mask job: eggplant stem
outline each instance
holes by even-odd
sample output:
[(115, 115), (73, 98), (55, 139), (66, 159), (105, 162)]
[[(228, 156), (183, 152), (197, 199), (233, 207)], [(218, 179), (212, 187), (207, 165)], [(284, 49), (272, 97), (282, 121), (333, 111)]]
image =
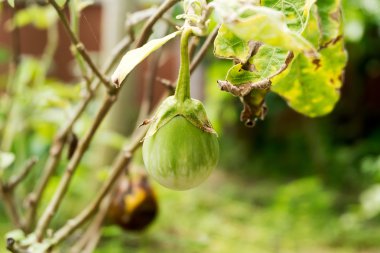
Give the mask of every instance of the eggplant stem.
[(188, 47), (189, 39), (192, 34), (192, 29), (190, 28), (185, 28), (182, 33), (181, 37), (180, 46), (180, 66), (178, 79), (176, 88), (175, 92), (175, 96), (178, 101), (179, 102), (183, 102), (187, 99), (190, 99), (190, 64)]

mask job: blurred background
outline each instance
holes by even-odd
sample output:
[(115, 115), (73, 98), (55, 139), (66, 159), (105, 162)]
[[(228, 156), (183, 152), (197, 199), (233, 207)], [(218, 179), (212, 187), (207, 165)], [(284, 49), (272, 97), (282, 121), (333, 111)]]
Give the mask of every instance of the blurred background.
[[(141, 232), (126, 231), (110, 223), (102, 228), (103, 237), (96, 252), (208, 252), (212, 253), (249, 252), (259, 253), (312, 252), (356, 252), (371, 253), (380, 252), (380, 6), (379, 0), (343, 0), (346, 44), (349, 56), (340, 102), (329, 116), (312, 119), (302, 116), (288, 107), (283, 99), (274, 94), (267, 96), (268, 113), (265, 121), (259, 121), (254, 128), (246, 128), (239, 120), (241, 103), (229, 94), (219, 91), (215, 80), (222, 79), (232, 63), (214, 58), (211, 50), (192, 78), (192, 95), (203, 100), (210, 118), (220, 137), (221, 153), (219, 165), (210, 178), (198, 188), (184, 192), (170, 191), (151, 181), (159, 207), (158, 215), (153, 224)], [(61, 26), (57, 24), (54, 11), (43, 6), (19, 2), (15, 10), (0, 1), (0, 130), (5, 131), (0, 142), (0, 150), (12, 153), (15, 157), (13, 164), (1, 173), (7, 179), (32, 155), (40, 157), (36, 167), (17, 193), (20, 204), (38, 179), (56, 130), (66, 119), (81, 95), (80, 71), (71, 54), (69, 40)], [(124, 89), (119, 100), (99, 132), (79, 168), (68, 195), (53, 224), (56, 228), (84, 208), (107, 175), (110, 163), (133, 129), (143, 93), (142, 84), (146, 79), (148, 61), (141, 65)], [(80, 38), (93, 57), (100, 65), (126, 32), (126, 13), (158, 5), (160, 1), (142, 1), (102, 0), (85, 8), (80, 19)], [(178, 67), (178, 41), (173, 41), (162, 53), (158, 76), (175, 81)], [(75, 127), (75, 133), (80, 137), (88, 127), (101, 99), (100, 95)], [(52, 195), (67, 161), (62, 161), (43, 199), (43, 207)], [(0, 202), (0, 237), (12, 229)], [(13, 61), (19, 62), (16, 83), (8, 84), (9, 64)], [(15, 97), (11, 111), (2, 110), (11, 99), (5, 91), (9, 85), (14, 86)], [(138, 152), (131, 167), (132, 171), (143, 171), (141, 156)], [(155, 102), (166, 87), (157, 82), (154, 89)], [(160, 24), (156, 28), (153, 36), (160, 37), (166, 32)], [(4, 249), (4, 241), (1, 237), (0, 248)], [(17, 54), (19, 59), (11, 59)]]

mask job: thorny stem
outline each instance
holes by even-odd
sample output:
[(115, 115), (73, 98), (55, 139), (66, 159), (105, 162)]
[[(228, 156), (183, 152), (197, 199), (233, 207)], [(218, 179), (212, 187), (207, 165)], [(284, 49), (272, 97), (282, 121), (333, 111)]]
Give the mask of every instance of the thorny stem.
[(189, 54), (189, 50), (188, 46), (189, 42), (189, 38), (192, 34), (192, 29), (190, 28), (185, 28), (183, 32), (182, 32), (180, 44), (180, 64), (179, 75), (176, 88), (175, 95), (175, 96), (179, 102), (184, 102), (185, 100), (190, 98), (190, 71), (189, 64), (190, 66)]
[[(69, 163), (57, 189), (52, 199), (45, 210), (36, 228), (36, 237), (38, 241), (41, 241), (44, 236), (44, 234), (61, 203), (77, 167), (89, 145), (93, 137), (99, 126), (116, 100), (118, 92), (122, 89), (115, 90), (113, 95), (108, 94), (104, 100), (90, 129), (81, 142), (78, 147)], [(166, 0), (158, 10), (158, 12), (150, 18), (145, 26), (136, 46), (138, 47), (146, 43), (146, 42), (150, 36), (146, 36), (148, 29), (150, 32), (153, 26), (167, 10), (175, 4), (179, 0)], [(57, 10), (63, 22), (66, 21), (67, 27), (72, 38), (72, 32), (69, 28), (66, 18), (63, 14), (54, 0), (48, 0)]]

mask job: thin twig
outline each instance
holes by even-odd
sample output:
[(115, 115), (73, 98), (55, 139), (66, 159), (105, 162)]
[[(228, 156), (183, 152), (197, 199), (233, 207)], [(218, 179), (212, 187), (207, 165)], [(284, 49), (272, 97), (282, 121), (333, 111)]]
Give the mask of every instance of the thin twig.
[(32, 157), (34, 158), (29, 159), (25, 165), (21, 170), (19, 174), (12, 176), (7, 184), (4, 185), (5, 190), (8, 191), (13, 191), (16, 186), (22, 181), (24, 180), (38, 160), (36, 157)]
[(38, 223), (36, 230), (36, 236), (38, 241), (41, 241), (47, 228), (49, 225), (51, 220), (54, 216), (66, 193), (71, 180), (74, 173), (82, 158), (100, 125), (116, 100), (116, 96), (113, 95), (111, 96), (107, 94), (94, 120), (92, 125), (84, 137), (79, 143), (77, 148), (72, 158), (67, 166), (64, 174), (53, 197), (49, 203), (42, 216)]
[(70, 250), (70, 253), (78, 253), (93, 252), (93, 250), (97, 245), (101, 235), (101, 231), (102, 225), (109, 209), (112, 200), (113, 192), (114, 191), (110, 191), (104, 198), (100, 205), (99, 210), (91, 223), (81, 237)]
[(140, 47), (146, 43), (149, 38), (150, 34), (152, 33), (152, 29), (154, 25), (170, 8), (176, 4), (180, 0), (167, 0), (156, 10), (158, 11), (154, 14), (156, 15), (151, 16), (145, 24), (142, 30), (142, 32), (136, 44), (136, 48)]
[[(94, 82), (91, 90), (83, 99), (80, 103), (70, 119), (66, 123), (57, 134), (54, 142), (50, 149), (50, 154), (45, 166), (42, 178), (37, 186), (36, 190), (29, 195), (27, 199), (28, 205), (28, 212), (26, 220), (27, 224), (26, 225), (27, 230), (30, 230), (34, 224), (36, 217), (37, 209), (47, 184), (54, 172), (60, 160), (66, 138), (75, 123), (82, 114), (94, 96), (95, 91), (96, 91), (100, 84), (99, 82)], [(115, 48), (111, 53), (109, 60), (107, 60), (103, 68), (105, 73), (109, 73), (112, 69), (112, 68), (118, 61), (129, 47), (133, 41), (129, 37), (125, 37)]]
[(68, 236), (85, 222), (95, 213), (103, 199), (109, 191), (131, 160), (133, 154), (139, 147), (142, 144), (141, 141), (146, 134), (147, 128), (142, 131), (140, 127), (136, 132), (135, 136), (132, 142), (126, 150), (120, 154), (113, 168), (109, 177), (103, 186), (93, 202), (84, 209), (78, 216), (73, 219), (68, 221), (64, 226), (55, 233), (51, 241), (51, 246), (56, 245)]
[(156, 77), (156, 81), (160, 82), (163, 85), (172, 93), (174, 93), (175, 89), (175, 83), (174, 85), (173, 81), (163, 78), (159, 77)]
[(48, 0), (51, 5), (53, 6), (57, 13), (65, 29), (69, 36), (74, 47), (79, 53), (83, 58), (93, 72), (106, 87), (109, 91), (113, 91), (113, 87), (110, 83), (108, 79), (101, 73), (88, 54), (84, 46), (80, 41), (74, 32), (71, 28), (67, 18), (64, 13), (59, 6), (55, 1), (56, 0)]
[(220, 25), (216, 26), (214, 29), (209, 35), (206, 39), (202, 46), (197, 53), (193, 59), (190, 66), (190, 72), (192, 73), (199, 64), (204, 57), (209, 47), (214, 41), (218, 33), (218, 32)]
[[(120, 155), (111, 172), (110, 176), (103, 186), (101, 190), (95, 200), (84, 210), (76, 217), (74, 219), (70, 220), (59, 230), (55, 233), (51, 242), (51, 246), (55, 246), (63, 240), (72, 233), (89, 219), (95, 213), (103, 199), (112, 187), (123, 170), (129, 163), (131, 159), (133, 154), (141, 144), (141, 141), (144, 136), (147, 129), (138, 133), (139, 127), (134, 135), (138, 136), (132, 140), (134, 140), (124, 152)], [(194, 69), (198, 66), (200, 61), (199, 60), (196, 65), (193, 61), (192, 63)], [(162, 98), (164, 98), (169, 94), (165, 93)], [(202, 53), (203, 57), (205, 55)], [(211, 43), (207, 44), (210, 45)]]
[(153, 101), (153, 95), (154, 95), (153, 91), (154, 85), (156, 81), (156, 77), (158, 70), (160, 60), (163, 52), (163, 48), (160, 48), (153, 56), (153, 60), (152, 58), (150, 62), (149, 60), (148, 74), (145, 81), (144, 89), (144, 93), (141, 105), (139, 114), (137, 118), (137, 126), (144, 120), (145, 120), (151, 108)]
[[(41, 241), (44, 236), (44, 234), (62, 201), (77, 167), (81, 160), (100, 124), (104, 119), (106, 115), (116, 100), (118, 92), (122, 89), (117, 89), (113, 95), (107, 94), (100, 108), (90, 129), (78, 146), (78, 147), (68, 165), (57, 189), (52, 199), (49, 203), (37, 225), (36, 231), (36, 237), (38, 241)], [(137, 44), (135, 45), (138, 47), (145, 43), (149, 37), (146, 33), (150, 33), (153, 26), (168, 9), (175, 4), (179, 0), (166, 0), (160, 7), (155, 15), (152, 16), (144, 27)], [(54, 0), (49, 0), (49, 2), (53, 2), (56, 6), (60, 10)], [(58, 12), (63, 15), (64, 20), (68, 23), (62, 12)]]
[(194, 36), (190, 39), (189, 46), (189, 56), (191, 60), (193, 58), (196, 51), (196, 49), (200, 41), (200, 38), (196, 36)]
[(20, 216), (19, 212), (15, 203), (13, 193), (12, 191), (6, 191), (6, 189), (4, 189), (4, 185), (2, 181), (0, 179), (0, 200), (1, 198), (8, 216), (10, 217), (12, 223), (18, 228), (22, 228), (23, 226)]

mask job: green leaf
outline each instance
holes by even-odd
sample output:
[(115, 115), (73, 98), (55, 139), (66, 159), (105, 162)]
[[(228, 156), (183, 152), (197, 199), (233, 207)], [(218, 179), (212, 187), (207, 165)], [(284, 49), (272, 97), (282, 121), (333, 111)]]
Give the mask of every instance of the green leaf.
[(261, 5), (275, 9), (284, 13), (286, 18), (286, 22), (290, 30), (300, 33), (304, 30), (308, 21), (309, 13), (311, 8), (316, 1), (317, 0), (262, 0)]
[(125, 54), (122, 59), (112, 76), (112, 81), (119, 87), (129, 73), (141, 62), (146, 58), (153, 52), (161, 47), (170, 40), (177, 36), (182, 32), (178, 31), (175, 32), (170, 34), (162, 38), (158, 39), (154, 39), (148, 42), (143, 46), (139, 48), (130, 51)]
[(305, 38), (312, 43), (315, 48), (320, 48), (321, 33), (320, 28), (317, 6), (315, 5), (311, 8), (307, 26), (307, 29), (304, 30), (302, 34), (304, 38)]
[(67, 0), (55, 0), (58, 5), (62, 8), (66, 3)]
[(19, 27), (22, 27), (28, 25), (32, 25), (37, 28), (40, 29), (45, 29), (49, 27), (56, 22), (57, 18), (57, 16), (54, 9), (50, 6), (43, 6), (33, 5), (29, 7), (18, 11), (15, 16), (13, 20), (13, 25), (15, 25)]
[(14, 8), (15, 6), (15, 0), (7, 0), (8, 4), (12, 7)]
[(319, 51), (321, 57), (319, 61), (313, 61), (301, 54), (294, 60), (290, 68), (286, 69), (284, 74), (273, 78), (272, 90), (285, 98), (293, 109), (301, 113), (311, 117), (321, 116), (331, 112), (339, 98), (339, 89), (342, 85), (342, 72), (347, 60), (347, 56), (343, 46), (343, 41), (339, 40), (327, 47)]
[(4, 152), (0, 151), (0, 170), (6, 169), (8, 167), (13, 163), (15, 159), (15, 155), (12, 153), (8, 152)]
[(0, 47), (0, 64), (3, 64), (7, 62), (10, 57), (10, 53), (9, 52), (6, 48)]
[(341, 5), (341, 0), (325, 0), (323, 1), (317, 1), (318, 12), (320, 19), (320, 25), (322, 33), (321, 45), (325, 45), (335, 39), (342, 34), (342, 15), (340, 7)]
[[(227, 74), (226, 81), (229, 83), (224, 85), (229, 86), (224, 89), (229, 90), (234, 94), (234, 89), (233, 86), (237, 86), (239, 90), (240, 94), (235, 94), (236, 95), (240, 96), (244, 107), (240, 118), (246, 125), (250, 127), (254, 126), (257, 119), (264, 119), (266, 113), (265, 98), (270, 89), (269, 84), (270, 84), (269, 80), (284, 70), (292, 56), (287, 50), (285, 50), (265, 45), (261, 45), (258, 50), (255, 47), (256, 54), (252, 57), (249, 60), (246, 64), (237, 64), (230, 69)], [(224, 82), (219, 82), (219, 84), (223, 83)]]
[(262, 45), (254, 56), (249, 59), (247, 66), (243, 67), (243, 64), (238, 64), (232, 67), (227, 74), (226, 80), (234, 85), (238, 85), (250, 83), (254, 83), (262, 80), (266, 78), (270, 78), (278, 72), (283, 66), (288, 55), (288, 51), (274, 47)]
[(224, 25), (221, 26), (218, 31), (218, 34), (214, 42), (214, 55), (217, 57), (227, 59), (235, 59), (243, 63), (247, 62), (249, 58), (251, 53), (251, 49), (248, 42), (238, 37), (232, 32)]

